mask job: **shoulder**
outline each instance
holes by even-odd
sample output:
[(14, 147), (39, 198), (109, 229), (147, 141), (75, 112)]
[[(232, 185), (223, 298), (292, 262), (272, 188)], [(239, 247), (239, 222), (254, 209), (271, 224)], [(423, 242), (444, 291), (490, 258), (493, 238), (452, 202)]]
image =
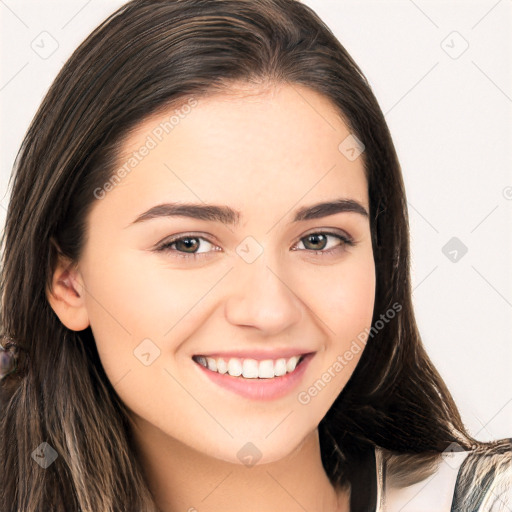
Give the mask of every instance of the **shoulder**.
[(504, 439), (491, 444), (483, 446), (469, 453), (467, 459), (460, 469), (455, 487), (452, 511), (457, 512), (468, 510), (477, 510), (481, 512), (508, 512), (512, 510), (512, 439)]
[(512, 443), (510, 438), (492, 443), (484, 444), (471, 451), (465, 451), (455, 444), (442, 453), (399, 454), (376, 448), (378, 503), (377, 512), (409, 511), (420, 512), (460, 512), (468, 510), (482, 512), (512, 512)]

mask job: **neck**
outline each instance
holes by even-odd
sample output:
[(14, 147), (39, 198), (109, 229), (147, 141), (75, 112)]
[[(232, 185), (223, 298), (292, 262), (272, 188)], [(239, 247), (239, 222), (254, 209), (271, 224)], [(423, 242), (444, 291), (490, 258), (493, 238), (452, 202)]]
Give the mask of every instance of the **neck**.
[(349, 512), (349, 492), (344, 489), (335, 489), (331, 484), (323, 467), (321, 460), (318, 430), (311, 432), (296, 450), (281, 460), (265, 464), (250, 466), (235, 464), (214, 458), (199, 452), (168, 436), (158, 429), (146, 423), (141, 426), (139, 417), (139, 425), (133, 428), (134, 439), (146, 479), (160, 512), (197, 511), (205, 512), (222, 510), (226, 512), (238, 511), (250, 504), (252, 511), (284, 510), (301, 512), (305, 510)]

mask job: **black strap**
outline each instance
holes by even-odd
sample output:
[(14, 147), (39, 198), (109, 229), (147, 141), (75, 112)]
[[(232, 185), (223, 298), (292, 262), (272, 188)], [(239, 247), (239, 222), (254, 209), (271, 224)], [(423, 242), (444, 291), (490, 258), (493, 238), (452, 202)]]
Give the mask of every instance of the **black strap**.
[(375, 512), (377, 503), (377, 481), (375, 447), (369, 447), (356, 458), (351, 466), (351, 471), (350, 480), (351, 484), (350, 505), (350, 512)]

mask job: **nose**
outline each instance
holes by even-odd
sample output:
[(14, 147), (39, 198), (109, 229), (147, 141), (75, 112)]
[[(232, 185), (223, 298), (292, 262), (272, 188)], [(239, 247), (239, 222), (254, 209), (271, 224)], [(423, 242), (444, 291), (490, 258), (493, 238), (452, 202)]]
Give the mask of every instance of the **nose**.
[(285, 277), (269, 267), (266, 259), (260, 258), (251, 264), (243, 263), (233, 273), (232, 278), (235, 282), (230, 294), (225, 303), (225, 316), (230, 323), (236, 326), (250, 326), (258, 329), (268, 335), (275, 335), (299, 322), (302, 317), (302, 311), (301, 302), (294, 289), (294, 283), (287, 282)]

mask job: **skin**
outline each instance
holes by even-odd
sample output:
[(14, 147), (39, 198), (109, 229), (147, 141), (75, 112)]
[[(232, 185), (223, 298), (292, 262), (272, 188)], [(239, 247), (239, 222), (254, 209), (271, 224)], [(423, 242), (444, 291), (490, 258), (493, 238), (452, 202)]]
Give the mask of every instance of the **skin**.
[[(251, 503), (251, 510), (349, 510), (347, 490), (332, 487), (322, 466), (317, 426), (349, 379), (363, 351), (359, 351), (307, 405), (298, 402), (298, 393), (308, 389), (351, 345), (356, 336), (371, 326), (375, 289), (375, 273), (369, 219), (359, 213), (342, 212), (319, 219), (291, 223), (295, 211), (303, 206), (344, 197), (358, 201), (369, 211), (368, 193), (362, 157), (349, 161), (337, 147), (351, 133), (328, 99), (301, 85), (284, 85), (261, 88), (242, 84), (228, 92), (199, 99), (196, 106), (102, 200), (96, 200), (88, 218), (87, 239), (81, 259), (73, 265), (63, 259), (55, 270), (49, 301), (63, 323), (75, 331), (91, 326), (104, 370), (130, 412), (137, 449), (152, 490), (162, 511), (240, 510), (240, 503)], [(285, 397), (264, 401), (247, 399), (206, 380), (191, 356), (222, 350), (295, 347), (316, 352), (299, 385)], [(242, 212), (239, 226), (182, 217), (158, 218), (131, 224), (139, 215), (155, 205), (172, 201), (227, 205)], [(163, 120), (167, 120), (176, 107), (142, 121), (124, 141), (118, 161), (120, 168)], [(199, 260), (179, 258), (177, 246), (159, 253), (154, 249), (161, 241), (190, 232), (205, 239), (192, 241), (207, 256)], [(264, 252), (250, 264), (235, 251), (246, 237), (254, 237)], [(133, 354), (143, 339), (150, 339), (161, 352), (148, 367)], [(332, 235), (325, 243), (309, 244), (306, 235), (326, 231), (350, 236), (356, 245), (345, 245)], [(248, 468), (236, 455), (250, 441), (262, 455), (256, 465)], [(313, 248), (325, 251), (337, 246), (336, 252), (323, 255)]]

